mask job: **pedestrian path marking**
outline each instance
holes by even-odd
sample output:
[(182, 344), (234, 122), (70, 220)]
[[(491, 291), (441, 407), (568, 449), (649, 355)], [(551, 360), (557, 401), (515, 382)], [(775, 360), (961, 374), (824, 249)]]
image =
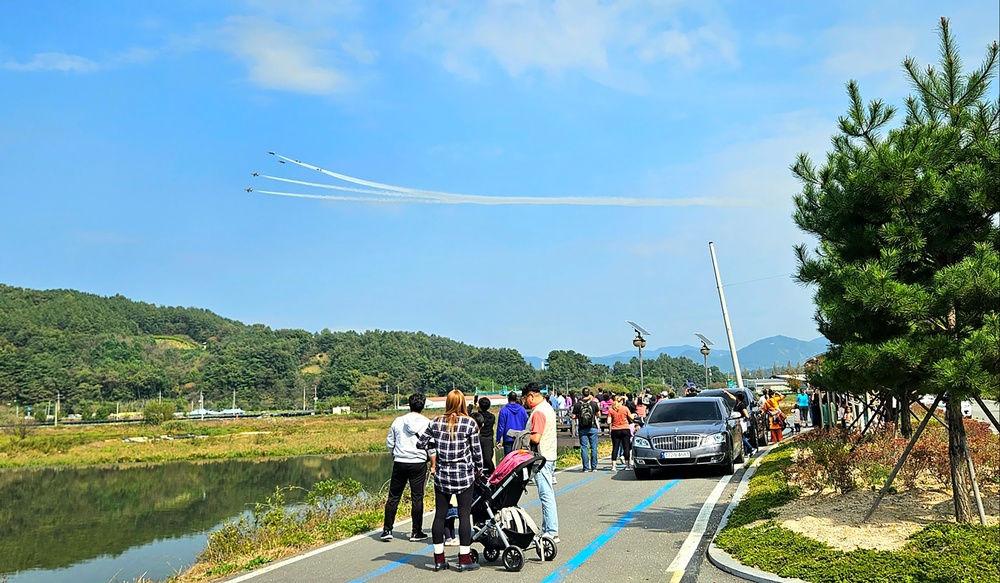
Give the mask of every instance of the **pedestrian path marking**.
[(728, 475), (719, 481), (703, 505), (688, 536), (675, 557), (667, 569), (670, 583), (679, 583), (707, 528), (712, 511), (725, 488), (731, 480), (732, 475)]
[(671, 488), (678, 484), (681, 480), (672, 480), (663, 486), (653, 494), (616, 521), (613, 525), (600, 535), (586, 547), (571, 558), (568, 562), (544, 579), (541, 583), (556, 583), (562, 580), (579, 567), (599, 549), (633, 520), (641, 512), (647, 508)]
[[(360, 577), (350, 581), (347, 583), (364, 583), (420, 558), (433, 551), (433, 545), (431, 544), (413, 554), (401, 559), (392, 562), (378, 569)], [(556, 491), (557, 496), (600, 477), (605, 472), (601, 472), (568, 486)], [(539, 503), (540, 501), (536, 500), (524, 506), (524, 509)], [(362, 535), (366, 537), (369, 535)]]

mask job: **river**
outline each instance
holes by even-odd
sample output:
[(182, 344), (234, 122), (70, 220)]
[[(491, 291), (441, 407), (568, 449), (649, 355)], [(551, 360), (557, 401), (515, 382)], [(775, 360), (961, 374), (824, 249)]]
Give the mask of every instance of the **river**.
[[(319, 480), (351, 478), (361, 482), (368, 491), (377, 492), (391, 476), (392, 458), (387, 454), (359, 454), (340, 456), (305, 456), (283, 459), (186, 462), (134, 466), (0, 470), (0, 579), (9, 583), (102, 582), (130, 582), (142, 575), (160, 581), (189, 567), (207, 544), (207, 535), (271, 495), (278, 486), (297, 486), (307, 490)], [(286, 494), (286, 500), (293, 504), (302, 498), (304, 491), (293, 489)]]

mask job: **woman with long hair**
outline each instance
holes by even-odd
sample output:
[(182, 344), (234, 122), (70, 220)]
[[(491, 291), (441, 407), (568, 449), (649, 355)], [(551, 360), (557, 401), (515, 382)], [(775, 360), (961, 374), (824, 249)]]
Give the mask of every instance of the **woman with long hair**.
[(625, 396), (616, 396), (609, 407), (608, 418), (612, 442), (611, 467), (612, 471), (616, 471), (618, 458), (624, 456), (624, 470), (631, 470), (630, 456), (631, 434), (630, 424), (634, 421), (634, 416), (625, 404)]
[(451, 568), (444, 558), (444, 529), (450, 499), (454, 494), (457, 499), (459, 527), (459, 567), (461, 571), (479, 569), (479, 564), (472, 561), (470, 553), (472, 536), (471, 509), (473, 498), (473, 484), (476, 476), (483, 472), (484, 464), (478, 425), (467, 413), (465, 396), (460, 390), (452, 390), (446, 397), (444, 414), (433, 419), (427, 429), (418, 440), (417, 447), (435, 452), (430, 456), (432, 473), (434, 480), (436, 509), (432, 529), (432, 537), (434, 548), (434, 571)]

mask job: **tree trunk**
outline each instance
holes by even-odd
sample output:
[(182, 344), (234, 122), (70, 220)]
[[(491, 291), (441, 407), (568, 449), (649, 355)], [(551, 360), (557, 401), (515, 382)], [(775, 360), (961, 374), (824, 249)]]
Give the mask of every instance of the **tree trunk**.
[(910, 404), (908, 401), (908, 396), (898, 400), (899, 405), (898, 418), (901, 435), (908, 440), (913, 434), (913, 430), (909, 408)]
[(949, 438), (949, 458), (956, 522), (961, 523), (973, 523), (973, 514), (968, 494), (966, 455), (968, 446), (964, 422), (961, 411), (961, 399), (957, 396), (949, 396), (946, 410)]

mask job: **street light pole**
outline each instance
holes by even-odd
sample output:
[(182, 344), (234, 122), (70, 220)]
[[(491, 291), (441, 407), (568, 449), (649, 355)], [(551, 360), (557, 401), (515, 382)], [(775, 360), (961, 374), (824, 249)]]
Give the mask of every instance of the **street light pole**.
[(705, 342), (702, 342), (702, 346), (700, 352), (703, 356), (704, 360), (705, 382), (705, 389), (709, 388), (709, 374), (707, 360), (710, 350)]
[(640, 393), (644, 392), (644, 376), (643, 369), (642, 348), (647, 344), (641, 333), (637, 331), (636, 336), (633, 340), (633, 345), (638, 348), (640, 375)]

